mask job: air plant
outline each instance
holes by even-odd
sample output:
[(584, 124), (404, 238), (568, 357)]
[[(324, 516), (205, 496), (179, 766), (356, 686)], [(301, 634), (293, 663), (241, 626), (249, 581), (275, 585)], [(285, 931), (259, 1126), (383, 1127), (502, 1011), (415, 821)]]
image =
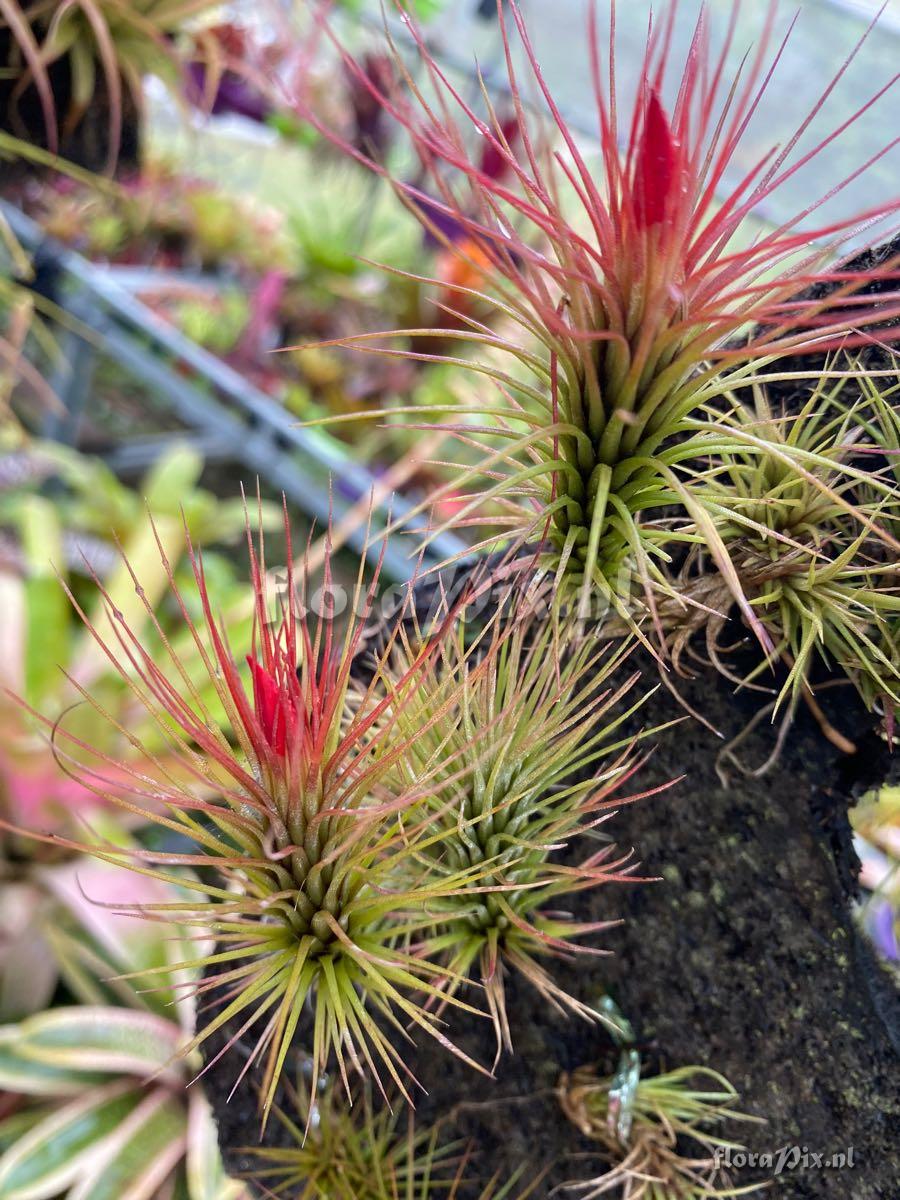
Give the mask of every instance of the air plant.
[[(328, 1083), (313, 1102), (313, 1119), (306, 1110), (307, 1101), (300, 1101), (300, 1126), (281, 1110), (275, 1110), (292, 1143), (281, 1147), (249, 1147), (245, 1152), (260, 1162), (247, 1176), (276, 1196), (299, 1200), (437, 1200), (455, 1200), (462, 1187), (472, 1188), (470, 1157), (459, 1143), (442, 1143), (439, 1128), (420, 1130), (415, 1127), (411, 1114), (407, 1115), (405, 1132), (400, 1129), (400, 1114), (385, 1107), (375, 1111), (367, 1092), (350, 1108), (334, 1086)], [(495, 1176), (483, 1185), (477, 1200), (526, 1200), (540, 1184), (543, 1176), (539, 1173), (526, 1188), (515, 1190), (522, 1170), (505, 1183)]]
[[(724, 546), (741, 589), (788, 669), (781, 696), (805, 694), (812, 703), (808, 676), (817, 656), (840, 667), (855, 681), (871, 708), (880, 705), (888, 717), (900, 706), (900, 671), (895, 644), (900, 614), (900, 583), (895, 548), (900, 531), (900, 499), (895, 482), (893, 398), (899, 385), (884, 387), (862, 373), (834, 378), (826, 371), (795, 411), (775, 408), (764, 386), (752, 386), (752, 405), (734, 400), (733, 409), (720, 415), (720, 426), (734, 441), (727, 458), (714, 455), (684, 467)], [(711, 655), (725, 669), (715, 646), (728, 617), (728, 582), (705, 566), (708, 550), (703, 544), (693, 546), (685, 557), (678, 582), (685, 618), (674, 618), (673, 656), (677, 662), (692, 632), (704, 626)], [(854, 383), (858, 396), (844, 399)]]
[[(742, 1195), (758, 1190), (758, 1185), (730, 1189), (720, 1162), (722, 1150), (742, 1148), (723, 1136), (718, 1129), (724, 1122), (757, 1120), (733, 1108), (738, 1094), (722, 1075), (706, 1067), (685, 1067), (657, 1075), (641, 1076), (628, 1099), (628, 1121), (622, 1125), (617, 1077), (600, 1078), (592, 1068), (582, 1067), (560, 1079), (559, 1099), (565, 1113), (585, 1136), (601, 1142), (614, 1160), (614, 1167), (600, 1177), (566, 1187), (586, 1200), (615, 1192), (624, 1200), (701, 1200), (705, 1197)], [(686, 1147), (693, 1142), (703, 1155)]]
[[(614, 882), (633, 880), (636, 866), (630, 851), (620, 852), (600, 829), (619, 807), (640, 797), (623, 793), (640, 762), (622, 726), (644, 702), (629, 695), (638, 675), (615, 679), (630, 651), (625, 641), (613, 649), (591, 636), (572, 637), (573, 629), (535, 619), (533, 596), (512, 609), (501, 605), (480, 632), (464, 614), (424, 667), (423, 682), (391, 716), (409, 737), (409, 752), (396, 760), (397, 789), (420, 782), (422, 818), (432, 829), (432, 840), (422, 848), (432, 874), (453, 879), (472, 870), (471, 883), (436, 898), (431, 908), (440, 924), (426, 943), (428, 956), (448, 963), (447, 996), (471, 975), (483, 985), (496, 1032), (498, 1057), (503, 1046), (512, 1049), (505, 1002), (505, 974), (512, 969), (528, 979), (555, 1008), (593, 1019), (601, 1015), (560, 987), (542, 961), (548, 957), (604, 953), (578, 939), (601, 932), (617, 922), (580, 922), (558, 908), (563, 896)], [(587, 844), (587, 853), (577, 864), (561, 860), (560, 851), (576, 843)], [(394, 650), (404, 671), (413, 651)]]
[(410, 1117), (407, 1137), (398, 1133), (399, 1111), (384, 1107), (375, 1112), (369, 1093), (350, 1106), (332, 1082), (321, 1081), (320, 1094), (313, 1099), (303, 1092), (293, 1095), (299, 1111), (299, 1125), (284, 1111), (276, 1108), (276, 1116), (286, 1131), (288, 1146), (247, 1147), (244, 1151), (259, 1163), (247, 1173), (249, 1178), (277, 1196), (289, 1196), (293, 1200), (373, 1200), (397, 1196), (425, 1196), (452, 1152), (452, 1148), (438, 1146), (434, 1132), (415, 1130)]
[(872, 464), (872, 468), (857, 479), (861, 502), (874, 514), (878, 525), (890, 535), (868, 540), (867, 546), (877, 548), (880, 558), (894, 563), (894, 572), (888, 576), (893, 586), (893, 598), (875, 607), (879, 619), (872, 623), (870, 636), (876, 647), (876, 656), (879, 662), (889, 661), (892, 669), (880, 672), (888, 681), (887, 687), (876, 671), (870, 669), (870, 654), (857, 655), (850, 663), (851, 676), (868, 706), (881, 708), (889, 741), (893, 739), (899, 708), (897, 701), (897, 665), (900, 661), (900, 609), (896, 543), (900, 538), (900, 410), (896, 402), (898, 384), (882, 388), (874, 378), (863, 375), (860, 381), (863, 402), (855, 408), (855, 418), (862, 427), (861, 465)]
[[(442, 240), (482, 282), (457, 284), (460, 337), (483, 352), (472, 366), (497, 384), (496, 398), (465, 409), (470, 421), (446, 426), (469, 447), (481, 447), (481, 461), (461, 469), (429, 503), (464, 486), (470, 499), (451, 519), (454, 524), (491, 528), (480, 545), (536, 541), (562, 592), (611, 608), (646, 640), (641, 618), (679, 590), (670, 568), (687, 546), (699, 544), (768, 655), (794, 637), (793, 630), (770, 630), (745, 592), (696, 476), (684, 466), (701, 457), (727, 463), (744, 445), (718, 416), (721, 398), (779, 372), (779, 363), (896, 337), (900, 297), (896, 258), (862, 266), (847, 257), (852, 236), (881, 227), (899, 208), (895, 197), (851, 217), (827, 219), (823, 210), (832, 197), (882, 159), (891, 144), (771, 229), (751, 235), (756, 210), (821, 159), (891, 89), (894, 79), (865, 98), (838, 127), (809, 141), (806, 135), (865, 42), (866, 33), (790, 136), (742, 170), (735, 167), (750, 124), (761, 115), (768, 86), (791, 32), (770, 52), (776, 6), (770, 3), (763, 38), (730, 75), (740, 5), (733, 4), (722, 44), (713, 48), (707, 11), (701, 8), (683, 65), (672, 62), (675, 7), (649, 33), (637, 90), (629, 108), (617, 93), (615, 7), (605, 47), (592, 9), (589, 41), (601, 169), (590, 168), (543, 77), (520, 10), (514, 1), (498, 10), (515, 113), (515, 140), (484, 94), (482, 117), (442, 70), (413, 24), (407, 23), (428, 82), (420, 86), (396, 55), (405, 90), (377, 93), (387, 112), (402, 125), (430, 177), (421, 188), (396, 178), (393, 184), (436, 238), (448, 222), (467, 233)], [(550, 130), (538, 131), (526, 106), (514, 59), (510, 20), (518, 33), (532, 81), (549, 115)], [(480, 169), (486, 146), (508, 168), (500, 177)], [(495, 326), (469, 316), (473, 296), (496, 313)], [(351, 341), (376, 353), (404, 353), (357, 338)], [(457, 421), (458, 408), (437, 405), (428, 412)], [(782, 445), (781, 456), (802, 465), (802, 454)]]
[[(432, 908), (450, 891), (462, 889), (481, 868), (431, 875), (424, 850), (436, 840), (430, 821), (416, 816), (422, 782), (398, 791), (390, 774), (410, 744), (396, 717), (441, 638), (439, 629), (380, 698), (349, 705), (350, 670), (376, 593), (362, 584), (362, 563), (352, 599), (353, 618), (340, 636), (335, 611), (311, 614), (292, 565), (285, 573), (281, 609), (271, 621), (264, 557), (248, 537), (256, 621), (246, 669), (238, 666), (225, 629), (214, 616), (202, 560), (189, 549), (203, 619), (195, 623), (165, 555), (161, 556), (171, 592), (206, 677), (188, 670), (147, 602), (157, 641), (151, 649), (112, 605), (103, 587), (109, 633), (88, 622), (96, 643), (165, 738), (165, 757), (111, 714), (105, 714), (137, 754), (123, 763), (95, 752), (93, 771), (77, 766), (82, 740), (56, 729), (57, 755), (101, 794), (113, 770), (118, 788), (108, 799), (142, 821), (186, 837), (196, 849), (189, 853), (125, 849), (105, 843), (78, 848), (166, 882), (181, 882), (193, 899), (174, 905), (140, 905), (140, 913), (178, 921), (216, 940), (216, 949), (146, 973), (151, 977), (188, 971), (206, 976), (197, 987), (206, 1011), (218, 1005), (183, 1051), (190, 1054), (216, 1031), (229, 1025), (229, 1039), (208, 1066), (254, 1028), (258, 1036), (237, 1081), (266, 1053), (262, 1109), (268, 1114), (295, 1033), (306, 1011), (313, 1066), (310, 1091), (331, 1057), (349, 1088), (349, 1069), (382, 1072), (409, 1099), (405, 1064), (391, 1037), (406, 1036), (403, 1019), (478, 1066), (450, 1044), (427, 1000), (443, 1000), (448, 968), (428, 961), (416, 946), (434, 927)], [(212, 868), (220, 879), (180, 879), (179, 868)], [(76, 681), (75, 688), (95, 712), (104, 713), (102, 702)], [(324, 595), (331, 595), (330, 565), (326, 563)], [(479, 1012), (461, 999), (450, 998), (464, 1012)]]

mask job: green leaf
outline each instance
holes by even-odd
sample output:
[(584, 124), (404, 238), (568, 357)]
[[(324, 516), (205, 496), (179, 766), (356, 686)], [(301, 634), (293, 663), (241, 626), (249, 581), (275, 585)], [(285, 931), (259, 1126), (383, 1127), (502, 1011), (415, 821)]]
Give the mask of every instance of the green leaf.
[(68, 1195), (67, 1200), (151, 1200), (183, 1157), (186, 1143), (186, 1112), (183, 1104), (161, 1087), (151, 1093), (121, 1124)]
[[(119, 618), (139, 635), (151, 621), (146, 606), (155, 607), (165, 591), (168, 580), (159, 547), (171, 563), (176, 563), (184, 551), (186, 537), (179, 517), (163, 515), (152, 522), (145, 516), (132, 532), (123, 548), (124, 555), (135, 575), (141, 582), (141, 593), (137, 590), (131, 572), (124, 561), (117, 567), (106, 582), (110, 606), (117, 617), (111, 620), (106, 603), (99, 604), (94, 619), (96, 631), (114, 653), (118, 646)], [(108, 661), (102, 649), (89, 631), (82, 632), (73, 672), (82, 683), (92, 683), (108, 669)]]
[(0, 1027), (0, 1089), (32, 1096), (60, 1096), (81, 1093), (88, 1086), (102, 1080), (103, 1076), (94, 1072), (79, 1071), (24, 1059), (17, 1053), (21, 1037), (19, 1026)]
[(91, 46), (80, 39), (80, 31), (75, 27), (68, 39), (68, 51), (72, 82), (72, 101), (78, 112), (86, 109), (94, 96), (96, 85), (96, 72), (95, 61)]
[(218, 1143), (217, 1132), (209, 1104), (201, 1091), (193, 1087), (189, 1092), (188, 1107), (188, 1134), (186, 1172), (189, 1200), (222, 1200), (225, 1178)]
[(113, 1133), (137, 1106), (141, 1098), (141, 1090), (121, 1081), (98, 1088), (57, 1110), (16, 1142), (0, 1159), (0, 1195), (5, 1200), (50, 1200), (79, 1178), (84, 1165), (102, 1142)]
[(53, 1110), (53, 1106), (44, 1105), (28, 1108), (17, 1112), (0, 1122), (0, 1156), (4, 1153), (49, 1114)]
[(20, 522), (23, 546), (28, 562), (28, 576), (25, 586), (27, 625), (25, 653), (25, 695), (31, 703), (38, 705), (61, 683), (60, 667), (68, 665), (70, 650), (69, 637), (71, 612), (68, 600), (55, 574), (54, 567), (61, 570), (64, 566), (60, 524), (54, 507), (46, 498), (26, 495), (21, 501)]
[(197, 485), (203, 466), (203, 458), (187, 445), (174, 447), (159, 458), (144, 478), (140, 488), (149, 511), (177, 515), (186, 497)]

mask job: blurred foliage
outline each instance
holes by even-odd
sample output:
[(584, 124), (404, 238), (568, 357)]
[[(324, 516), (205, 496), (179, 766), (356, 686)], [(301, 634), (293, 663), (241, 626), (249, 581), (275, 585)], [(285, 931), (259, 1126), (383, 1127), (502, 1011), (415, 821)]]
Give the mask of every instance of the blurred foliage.
[[(8, 83), (6, 120), (11, 128), (34, 140), (37, 130), (30, 130), (20, 111), (23, 98), (32, 88), (37, 95), (47, 144), (54, 152), (80, 125), (92, 106), (100, 109), (108, 127), (107, 167), (116, 165), (128, 104), (141, 110), (144, 78), (151, 74), (176, 87), (180, 82), (182, 66), (177, 47), (177, 34), (200, 15), (216, 7), (215, 0), (139, 0), (124, 4), (118, 0), (48, 0), (23, 4), (18, 0), (5, 0), (0, 9), (0, 29), (6, 33), (4, 75)], [(67, 68), (62, 76), (53, 68), (61, 62)]]
[(211, 297), (188, 297), (176, 301), (173, 314), (176, 325), (193, 341), (215, 353), (225, 355), (234, 349), (247, 325), (250, 314), (248, 300), (241, 290), (228, 288)]
[[(214, 1123), (200, 1086), (186, 1087), (199, 1063), (174, 1060), (193, 1023), (192, 1003), (184, 992), (137, 990), (124, 975), (183, 957), (186, 949), (168, 926), (115, 912), (119, 902), (173, 903), (179, 890), (149, 880), (129, 879), (123, 896), (121, 872), (105, 864), (83, 861), (45, 870), (35, 884), (42, 892), (46, 907), (30, 941), (42, 943), (62, 977), (72, 1003), (38, 1012), (39, 1005), (25, 1006), (30, 1015), (15, 1024), (0, 1025), (0, 1193), (7, 1200), (127, 1200), (139, 1195), (147, 1200), (239, 1200), (247, 1195), (244, 1186), (224, 1176)], [(16, 967), (29, 965), (21, 954)], [(8, 1003), (0, 1015), (8, 1020)]]
[[(178, 445), (157, 461), (135, 490), (120, 482), (102, 462), (55, 443), (27, 442), (8, 430), (6, 455), (0, 458), (0, 589), (4, 613), (0, 683), (22, 696), (51, 723), (55, 721), (102, 752), (128, 760), (128, 740), (124, 732), (133, 716), (127, 691), (79, 619), (64, 589), (113, 648), (117, 645), (106, 612), (107, 605), (128, 614), (151, 645), (161, 645), (163, 635), (183, 644), (187, 662), (193, 661), (180, 612), (161, 603), (169, 580), (159, 552), (164, 554), (176, 579), (186, 566), (186, 533), (204, 553), (205, 572), (216, 585), (217, 603), (232, 611), (234, 639), (249, 638), (251, 615), (244, 601), (246, 593), (228, 556), (210, 547), (228, 545), (245, 534), (245, 509), (241, 499), (224, 502), (198, 486), (203, 461), (192, 451)], [(16, 824), (70, 833), (100, 805), (100, 797), (69, 775), (52, 744), (52, 725), (42, 727), (15, 701), (0, 692), (0, 815)], [(43, 859), (48, 848), (4, 834), (0, 839), (0, 872), (5, 854)], [(117, 730), (80, 702), (80, 686), (97, 689), (121, 728)], [(249, 519), (269, 528), (280, 518), (275, 505), (249, 505)], [(161, 732), (146, 730), (147, 737), (164, 753)], [(115, 787), (115, 773), (105, 772), (106, 787)], [(96, 759), (86, 754), (84, 764), (98, 769)], [(136, 590), (131, 571), (142, 580), (142, 591)]]
[[(167, 578), (158, 561), (161, 547), (177, 577), (185, 568), (186, 527), (196, 545), (226, 545), (245, 533), (243, 502), (222, 502), (198, 485), (203, 462), (193, 452), (177, 446), (158, 461), (134, 490), (117, 479), (102, 462), (55, 443), (31, 441), (8, 422), (0, 462), (0, 599), (3, 609), (1, 682), (121, 762), (121, 780), (108, 762), (85, 752), (81, 767), (95, 774), (96, 788), (74, 779), (48, 728), (5, 694), (0, 706), (0, 817), (61, 836), (52, 845), (3, 834), (0, 840), (0, 1022), (0, 1053), (0, 1194), (11, 1199), (123, 1200), (138, 1193), (154, 1200), (238, 1200), (246, 1190), (223, 1175), (212, 1119), (200, 1087), (185, 1088), (198, 1063), (169, 1064), (193, 1023), (189, 1002), (163, 989), (142, 987), (128, 975), (186, 958), (186, 947), (167, 925), (123, 914), (124, 905), (172, 904), (179, 889), (71, 853), (64, 835), (76, 832), (92, 841), (137, 849), (141, 829), (127, 830), (103, 805), (102, 796), (128, 779), (129, 730), (134, 716), (126, 704), (127, 689), (111, 681), (109, 667), (80, 626), (63, 588), (66, 584), (97, 627), (103, 628), (105, 602), (130, 612), (153, 641), (181, 626), (182, 616), (159, 602)], [(219, 602), (238, 610), (245, 592), (226, 553), (207, 550), (203, 561)], [(96, 715), (80, 702), (76, 686), (90, 682), (120, 727), (104, 740)], [(269, 527), (278, 511), (266, 504), (250, 513)], [(145, 590), (138, 595), (121, 555), (141, 574)], [(238, 614), (232, 628), (238, 642), (251, 625)], [(144, 599), (156, 613), (157, 629), (143, 606)]]
[(900, 787), (886, 787), (865, 795), (849, 813), (856, 836), (856, 848), (862, 864), (860, 881), (865, 890), (861, 913), (864, 926), (884, 960), (900, 965)]
[(187, 178), (163, 163), (147, 163), (138, 174), (116, 184), (75, 181), (67, 178), (32, 184), (25, 196), (30, 212), (51, 235), (92, 258), (129, 264), (146, 263), (253, 273), (291, 262), (290, 246), (282, 234), (278, 216), (201, 180)]

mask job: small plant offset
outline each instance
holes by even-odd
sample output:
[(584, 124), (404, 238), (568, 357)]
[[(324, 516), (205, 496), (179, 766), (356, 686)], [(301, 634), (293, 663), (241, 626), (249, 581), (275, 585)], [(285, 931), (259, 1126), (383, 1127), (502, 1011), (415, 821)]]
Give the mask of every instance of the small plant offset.
[[(290, 1200), (426, 1200), (436, 1196), (459, 1200), (460, 1189), (470, 1181), (468, 1156), (460, 1145), (443, 1143), (439, 1129), (417, 1130), (410, 1116), (403, 1131), (397, 1113), (384, 1108), (374, 1113), (369, 1095), (365, 1095), (349, 1110), (332, 1088), (327, 1088), (314, 1104), (315, 1121), (306, 1120), (307, 1133), (280, 1111), (278, 1115), (292, 1139), (292, 1144), (279, 1149), (249, 1148), (248, 1153), (261, 1164), (250, 1172), (250, 1177), (270, 1190), (270, 1194)], [(495, 1176), (476, 1189), (477, 1200), (527, 1200), (543, 1182), (539, 1176), (524, 1186), (520, 1171), (504, 1182)]]
[(355, 1200), (359, 1197), (375, 1198), (404, 1195), (402, 1188), (428, 1187), (428, 1179), (440, 1178), (438, 1163), (445, 1168), (448, 1155), (440, 1150), (433, 1136), (410, 1129), (408, 1139), (398, 1130), (398, 1115), (385, 1108), (374, 1114), (369, 1097), (350, 1106), (327, 1084), (316, 1099), (297, 1096), (297, 1106), (304, 1119), (299, 1125), (279, 1109), (276, 1115), (288, 1133), (292, 1144), (279, 1149), (247, 1148), (253, 1162), (252, 1178), (276, 1194), (298, 1200), (315, 1200), (324, 1195)]
[[(792, 413), (775, 409), (763, 384), (753, 384), (745, 401), (720, 418), (726, 438), (732, 432), (737, 444), (720, 462), (712, 458), (684, 469), (704, 508), (710, 513), (734, 577), (774, 651), (789, 668), (780, 694), (812, 698), (807, 679), (818, 654), (850, 675), (868, 707), (882, 711), (889, 730), (900, 698), (900, 629), (896, 543), (900, 534), (900, 511), (897, 506), (898, 449), (897, 384), (849, 375), (814, 380), (808, 399)], [(707, 569), (711, 548), (700, 542), (685, 557), (677, 579), (678, 597), (696, 605), (671, 638), (674, 659), (699, 628), (714, 659), (729, 607), (729, 580)], [(762, 663), (751, 675), (759, 680), (766, 666)]]
[[(579, 1068), (560, 1082), (560, 1101), (567, 1116), (588, 1137), (597, 1139), (607, 1147), (616, 1165), (606, 1175), (572, 1186), (568, 1191), (584, 1200), (614, 1193), (624, 1200), (701, 1200), (705, 1197), (732, 1196), (758, 1191), (754, 1184), (747, 1188), (729, 1188), (716, 1155), (726, 1149), (740, 1149), (740, 1145), (726, 1139), (719, 1131), (724, 1122), (752, 1119), (734, 1109), (738, 1094), (723, 1077), (710, 1069), (689, 1067), (629, 1081), (618, 1076), (602, 1079), (590, 1068)], [(693, 1153), (685, 1148), (685, 1141), (693, 1146)]]

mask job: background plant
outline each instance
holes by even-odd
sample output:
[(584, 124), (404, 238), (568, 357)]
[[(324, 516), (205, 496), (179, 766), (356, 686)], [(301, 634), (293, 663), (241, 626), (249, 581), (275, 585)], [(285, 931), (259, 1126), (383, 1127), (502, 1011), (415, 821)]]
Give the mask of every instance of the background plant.
[[(37, 441), (8, 428), (6, 454), (0, 461), (0, 520), (5, 552), (0, 575), (8, 621), (6, 650), (0, 680), (55, 720), (65, 712), (68, 731), (110, 752), (129, 753), (108, 723), (78, 704), (75, 683), (92, 686), (125, 725), (135, 717), (128, 689), (109, 671), (109, 663), (77, 620), (59, 580), (63, 580), (99, 628), (105, 628), (104, 602), (95, 582), (103, 577), (106, 601), (149, 638), (159, 637), (144, 605), (159, 610), (155, 619), (185, 648), (173, 627), (181, 612), (164, 607), (167, 578), (160, 551), (178, 578), (183, 574), (188, 536), (194, 545), (226, 545), (245, 529), (245, 513), (241, 501), (222, 502), (198, 486), (203, 460), (187, 447), (175, 445), (159, 458), (134, 491), (122, 484), (101, 461), (52, 443)], [(24, 714), (6, 697), (1, 702), (7, 715), (0, 744), (3, 767), (2, 810), (13, 820), (30, 825), (36, 817), (59, 820), (56, 803), (64, 810), (78, 793), (88, 806), (92, 794), (57, 770), (51, 750)], [(219, 602), (233, 610), (239, 591), (233, 570), (221, 552), (208, 551), (206, 568), (217, 583)], [(135, 594), (131, 574), (119, 555), (124, 554), (143, 580), (144, 602)], [(271, 524), (273, 510), (263, 505), (257, 512), (262, 524)], [(248, 630), (252, 611), (245, 602), (243, 626)], [(148, 517), (148, 504), (155, 512), (153, 524)]]
[(120, 262), (193, 267), (248, 274), (291, 265), (291, 250), (276, 214), (202, 180), (185, 176), (163, 161), (143, 162), (140, 172), (119, 181), (88, 179), (49, 179), (30, 198), (29, 209), (51, 235), (93, 257)]
[[(39, 97), (48, 145), (54, 152), (58, 149), (60, 132), (65, 139), (79, 126), (97, 94), (98, 78), (104, 81), (109, 146), (107, 164), (111, 170), (118, 158), (126, 99), (139, 111), (142, 106), (144, 76), (151, 74), (177, 85), (183, 68), (173, 39), (195, 18), (214, 7), (211, 0), (141, 0), (124, 4), (116, 0), (77, 0), (61, 3), (57, 0), (39, 0), (23, 5), (17, 0), (4, 0), (0, 16), (9, 36), (6, 69), (14, 81), (9, 101), (14, 124), (20, 99), (29, 88), (34, 88)], [(57, 112), (57, 89), (50, 68), (63, 60), (67, 67), (67, 109), (62, 115)]]
[[(190, 1003), (175, 989), (138, 990), (116, 975), (175, 960), (184, 950), (170, 928), (117, 913), (123, 892), (121, 871), (105, 864), (85, 860), (43, 876), (56, 905), (45, 926), (72, 1003), (44, 1010), (0, 1029), (0, 1191), (11, 1200), (137, 1200), (163, 1200), (174, 1195), (185, 1200), (244, 1200), (246, 1187), (225, 1177), (218, 1150), (215, 1125), (201, 1086), (186, 1087), (197, 1062), (172, 1062), (190, 1035), (194, 1018)], [(129, 902), (178, 903), (177, 888), (142, 878), (124, 889)]]
[(860, 881), (865, 890), (861, 916), (878, 951), (887, 961), (900, 962), (900, 862), (900, 789), (887, 786), (865, 796), (850, 816), (856, 835), (856, 845), (861, 861)]

